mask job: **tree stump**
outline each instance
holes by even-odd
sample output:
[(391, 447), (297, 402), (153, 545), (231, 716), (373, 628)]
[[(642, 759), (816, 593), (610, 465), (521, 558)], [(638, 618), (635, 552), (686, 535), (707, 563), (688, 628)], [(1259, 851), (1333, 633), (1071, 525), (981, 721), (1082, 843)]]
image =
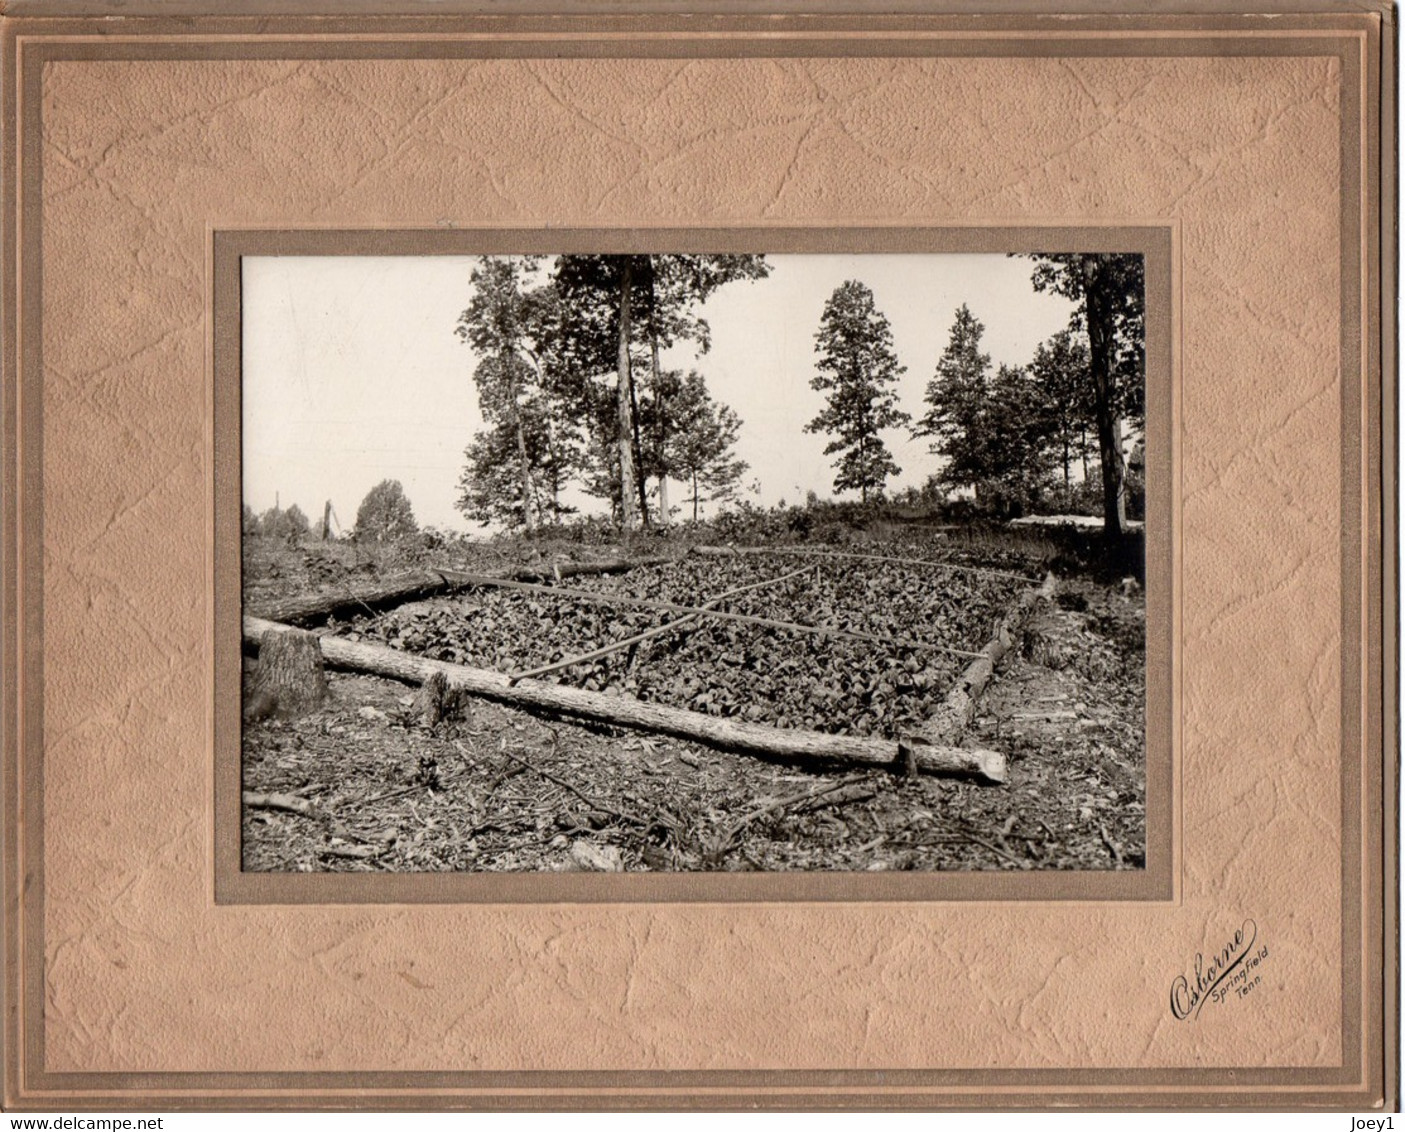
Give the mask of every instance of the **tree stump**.
[(271, 717), (290, 718), (315, 709), (325, 702), (328, 691), (319, 639), (312, 633), (293, 627), (266, 630), (260, 637), (258, 666), (253, 677), (250, 695), (244, 712), (246, 720)]
[(447, 679), (441, 671), (434, 671), (422, 685), (418, 697), (418, 706), (425, 727), (432, 728), (439, 724), (446, 716), (452, 714), (452, 703), (448, 702), (449, 692)]

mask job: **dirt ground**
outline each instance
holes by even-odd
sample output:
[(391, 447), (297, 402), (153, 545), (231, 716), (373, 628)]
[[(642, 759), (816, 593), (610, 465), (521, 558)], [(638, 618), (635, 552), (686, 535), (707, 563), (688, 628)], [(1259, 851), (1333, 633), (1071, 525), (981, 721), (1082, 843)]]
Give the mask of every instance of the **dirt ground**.
[[(1144, 608), (1140, 592), (1065, 577), (1056, 601), (1041, 608), (984, 696), (967, 742), (1007, 753), (1011, 780), (1003, 786), (841, 767), (807, 769), (669, 738), (535, 715), (483, 700), (468, 701), (458, 716), (427, 726), (411, 686), (373, 676), (330, 672), (331, 699), (322, 709), (292, 720), (251, 719), (244, 729), (244, 866), (254, 871), (467, 871), (1136, 869), (1145, 864)], [(259, 601), (388, 575), (424, 563), (425, 555), (371, 555), (345, 547), (288, 547), (254, 539), (246, 550), (245, 596), (251, 611)], [(472, 562), (440, 562), (484, 570), (503, 556), (484, 547)]]

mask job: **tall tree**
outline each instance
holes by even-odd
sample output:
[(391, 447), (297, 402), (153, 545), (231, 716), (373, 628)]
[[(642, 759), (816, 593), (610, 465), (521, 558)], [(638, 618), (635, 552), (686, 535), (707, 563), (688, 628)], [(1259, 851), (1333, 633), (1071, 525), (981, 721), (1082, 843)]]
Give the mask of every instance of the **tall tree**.
[(1035, 254), (1030, 257), (1034, 262), (1032, 281), (1035, 291), (1051, 291), (1077, 303), (1072, 328), (1086, 330), (1089, 354), (1089, 377), (1093, 394), (1102, 477), (1105, 533), (1111, 538), (1119, 537), (1125, 524), (1125, 474), (1122, 451), (1122, 423), (1125, 417), (1144, 415), (1144, 260), (1140, 254), (1124, 253), (1072, 254)]
[[(584, 410), (597, 427), (592, 447), (600, 458), (609, 450), (614, 468), (598, 467), (590, 478), (596, 491), (613, 484), (618, 513), (626, 530), (649, 520), (643, 436), (639, 422), (642, 402), (634, 376), (646, 366), (651, 379), (646, 394), (655, 400), (660, 414), (667, 411), (668, 390), (661, 390), (660, 351), (687, 339), (697, 343), (700, 353), (708, 347), (708, 325), (695, 311), (719, 287), (735, 280), (763, 278), (770, 270), (759, 255), (659, 255), (571, 255), (559, 257), (554, 277), (567, 304), (579, 310), (572, 327), (577, 337), (569, 352), (591, 373), (603, 372), (607, 348), (614, 377), (612, 404), (613, 435), (609, 443), (597, 428), (605, 420), (597, 397), (586, 396)], [(636, 346), (647, 360), (642, 364), (636, 356)]]
[(669, 411), (675, 427), (668, 435), (662, 457), (668, 472), (691, 486), (692, 521), (697, 522), (702, 500), (715, 501), (733, 496), (748, 465), (735, 456), (735, 446), (742, 421), (731, 408), (713, 400), (701, 375), (693, 370), (674, 387)]
[(480, 411), (488, 425), (503, 424), (512, 434), (521, 516), (529, 532), (535, 529), (531, 464), (526, 441), (528, 386), (535, 373), (529, 358), (530, 318), (532, 311), (523, 281), (536, 269), (538, 257), (484, 256), (469, 278), (474, 290), (469, 306), (460, 316), (456, 333), (476, 351), (480, 359), (473, 375), (479, 390)]
[[(593, 445), (598, 458), (614, 463), (614, 469), (600, 468), (593, 477), (596, 483), (615, 483), (617, 514), (626, 533), (646, 520), (643, 488), (637, 471), (632, 346), (635, 333), (636, 278), (641, 272), (641, 257), (617, 255), (563, 255), (557, 259), (553, 278), (567, 307), (577, 312), (568, 325), (576, 340), (565, 348), (585, 376), (613, 370), (611, 442), (597, 430)], [(598, 429), (604, 422), (603, 408), (588, 377), (582, 388), (583, 406)]]
[(410, 504), (399, 481), (387, 479), (374, 486), (363, 499), (359, 507), (355, 524), (355, 536), (362, 541), (390, 541), (406, 535), (414, 534), (418, 529)]
[(988, 445), (983, 492), (997, 510), (1007, 515), (1019, 514), (1037, 500), (1048, 486), (1053, 468), (1053, 451), (1050, 441), (1052, 418), (1044, 391), (1025, 367), (1000, 365), (990, 387)]
[[(760, 254), (661, 254), (646, 257), (644, 325), (649, 349), (649, 393), (651, 417), (657, 428), (669, 428), (670, 400), (676, 388), (660, 367), (660, 351), (682, 341), (693, 341), (699, 356), (710, 349), (710, 326), (696, 311), (719, 288), (731, 282), (761, 279), (769, 275), (770, 267)], [(655, 468), (642, 470), (657, 477), (660, 514), (666, 523), (669, 512), (667, 497), (668, 475)], [(649, 441), (657, 452), (662, 445), (658, 436)]]
[(908, 414), (897, 408), (896, 393), (890, 388), (905, 370), (894, 355), (892, 331), (887, 318), (876, 309), (873, 292), (861, 282), (849, 280), (836, 289), (825, 305), (816, 339), (819, 358), (810, 387), (827, 395), (826, 408), (804, 427), (807, 432), (832, 434), (834, 438), (825, 448), (826, 455), (840, 454), (834, 486), (837, 491), (857, 490), (865, 502), (871, 493), (881, 494), (888, 476), (900, 473), (881, 436), (882, 430), (899, 427), (911, 420)]
[(932, 450), (946, 461), (937, 474), (939, 484), (949, 488), (971, 487), (980, 496), (980, 484), (988, 478), (992, 425), (990, 383), (991, 357), (979, 350), (985, 328), (964, 303), (957, 309), (947, 345), (938, 361), (934, 376), (927, 384), (924, 399), (927, 410), (914, 427), (912, 435), (935, 437)]

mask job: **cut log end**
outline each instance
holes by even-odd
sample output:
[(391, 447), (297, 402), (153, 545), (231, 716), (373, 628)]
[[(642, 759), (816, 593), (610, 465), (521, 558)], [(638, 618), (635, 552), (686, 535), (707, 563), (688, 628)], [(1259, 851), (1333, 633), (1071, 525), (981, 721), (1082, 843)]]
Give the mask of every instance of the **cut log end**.
[(957, 747), (933, 742), (922, 734), (906, 734), (899, 738), (899, 753), (904, 765), (915, 767), (918, 773), (966, 777), (985, 784), (1005, 785), (1009, 782), (1008, 764), (1005, 755), (995, 750)]

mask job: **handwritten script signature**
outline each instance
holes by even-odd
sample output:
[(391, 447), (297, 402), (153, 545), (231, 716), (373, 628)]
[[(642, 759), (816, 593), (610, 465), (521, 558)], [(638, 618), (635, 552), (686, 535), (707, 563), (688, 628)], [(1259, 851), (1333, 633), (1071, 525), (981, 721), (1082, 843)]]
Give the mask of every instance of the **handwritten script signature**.
[(1196, 1018), (1207, 1001), (1222, 1002), (1229, 997), (1232, 988), (1242, 997), (1261, 983), (1258, 976), (1250, 977), (1250, 971), (1268, 957), (1268, 947), (1256, 947), (1258, 931), (1255, 921), (1248, 919), (1224, 946), (1207, 958), (1203, 953), (1196, 953), (1191, 973), (1179, 975), (1172, 983), (1170, 993), (1170, 1009), (1178, 1020), (1190, 1020)]

